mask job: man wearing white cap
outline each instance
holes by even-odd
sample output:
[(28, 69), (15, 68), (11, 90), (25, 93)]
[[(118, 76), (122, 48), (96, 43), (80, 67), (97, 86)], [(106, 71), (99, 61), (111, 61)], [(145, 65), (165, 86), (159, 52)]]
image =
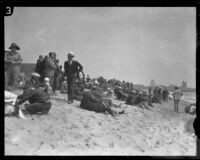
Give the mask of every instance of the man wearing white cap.
[(69, 104), (73, 103), (73, 99), (75, 84), (76, 79), (78, 79), (79, 71), (80, 73), (83, 69), (82, 65), (77, 61), (73, 60), (74, 56), (74, 53), (73, 52), (69, 52), (68, 55), (68, 61), (65, 61), (64, 64), (64, 75), (67, 76), (67, 80), (68, 92), (68, 102)]
[(26, 82), (24, 86), (24, 89), (31, 88), (38, 88), (40, 86), (39, 77), (40, 79), (40, 74), (39, 74), (35, 72), (34, 72), (32, 73), (31, 74), (31, 78), (27, 81)]

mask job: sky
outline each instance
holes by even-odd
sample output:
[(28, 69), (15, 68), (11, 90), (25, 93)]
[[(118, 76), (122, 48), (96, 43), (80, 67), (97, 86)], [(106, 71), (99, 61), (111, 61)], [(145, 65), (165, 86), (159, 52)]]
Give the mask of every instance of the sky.
[(94, 77), (103, 76), (108, 79), (115, 78), (139, 84), (149, 85), (151, 80), (155, 80), (156, 83), (165, 85), (174, 84), (180, 86), (183, 80), (187, 82), (189, 87), (196, 87), (196, 8), (192, 7), (15, 7), (13, 15), (4, 19), (5, 23), (5, 49), (8, 49), (11, 43), (14, 42), (20, 46), (20, 52), (23, 58), (23, 63), (35, 63), (40, 54), (45, 55), (52, 51), (56, 52), (62, 66), (67, 59), (68, 51), (72, 51), (75, 55), (74, 59), (80, 62), (83, 66), (84, 73)]

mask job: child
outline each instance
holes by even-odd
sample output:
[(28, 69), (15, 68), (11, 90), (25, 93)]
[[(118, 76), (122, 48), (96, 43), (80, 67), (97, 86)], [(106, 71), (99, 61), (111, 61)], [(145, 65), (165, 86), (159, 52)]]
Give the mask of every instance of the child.
[(44, 79), (44, 87), (45, 87), (44, 91), (51, 96), (53, 96), (53, 91), (49, 81), (49, 79), (50, 78), (46, 77)]
[(64, 80), (61, 85), (61, 92), (62, 94), (66, 94), (67, 92), (67, 77), (64, 77)]

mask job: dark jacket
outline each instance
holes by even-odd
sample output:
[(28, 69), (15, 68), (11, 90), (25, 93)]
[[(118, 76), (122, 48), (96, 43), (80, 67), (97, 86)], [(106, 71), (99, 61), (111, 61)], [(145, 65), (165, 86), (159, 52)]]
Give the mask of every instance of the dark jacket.
[(42, 61), (38, 59), (37, 62), (35, 69), (35, 72), (39, 73), (41, 75), (43, 73), (42, 62)]
[(65, 69), (64, 74), (64, 75), (68, 77), (78, 76), (78, 73), (82, 71), (83, 69), (82, 65), (77, 61), (73, 60), (71, 65), (69, 65), (68, 61), (65, 61), (64, 66), (64, 71)]
[(19, 104), (19, 105), (25, 102), (25, 101), (29, 101), (30, 104), (37, 103), (37, 102), (40, 103), (44, 103), (48, 101), (49, 99), (50, 101), (50, 96), (44, 91), (41, 89), (26, 89), (22, 95), (18, 96), (18, 99), (20, 99)]
[(31, 88), (37, 88), (41, 86), (39, 85), (41, 85), (39, 81), (35, 81), (32, 79), (31, 79), (25, 82), (25, 84), (24, 89)]

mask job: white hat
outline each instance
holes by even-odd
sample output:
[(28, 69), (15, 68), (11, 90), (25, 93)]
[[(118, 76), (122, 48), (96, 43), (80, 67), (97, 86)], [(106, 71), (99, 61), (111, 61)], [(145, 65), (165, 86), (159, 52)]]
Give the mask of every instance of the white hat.
[(45, 77), (44, 80), (45, 82), (49, 82), (49, 78), (47, 77)]
[(34, 77), (40, 77), (40, 74), (39, 74), (35, 72), (31, 73), (31, 76)]
[(75, 56), (73, 52), (69, 51), (68, 54), (68, 56), (70, 56), (74, 57)]

